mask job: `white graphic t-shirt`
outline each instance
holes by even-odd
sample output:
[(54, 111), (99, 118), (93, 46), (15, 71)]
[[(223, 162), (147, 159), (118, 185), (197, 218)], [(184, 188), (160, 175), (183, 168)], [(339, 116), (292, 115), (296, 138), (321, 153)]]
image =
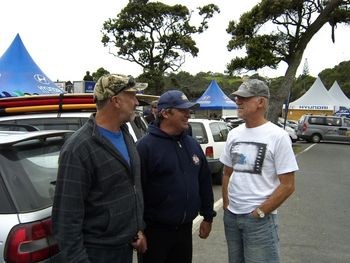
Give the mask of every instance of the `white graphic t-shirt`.
[(246, 128), (245, 123), (230, 131), (224, 150), (219, 160), (225, 165), (233, 168), (233, 172), (230, 178), (228, 189), (229, 205), (228, 209), (235, 214), (245, 214), (251, 212), (268, 198), (280, 183), (277, 175), (290, 172), (297, 171), (298, 167), (292, 147), (291, 141), (287, 132), (271, 122), (268, 122), (260, 126), (253, 128)]

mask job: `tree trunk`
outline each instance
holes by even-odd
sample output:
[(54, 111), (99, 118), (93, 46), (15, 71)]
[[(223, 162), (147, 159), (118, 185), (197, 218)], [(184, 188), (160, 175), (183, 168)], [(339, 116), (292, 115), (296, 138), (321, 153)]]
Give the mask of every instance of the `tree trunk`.
[(344, 1), (340, 0), (330, 0), (329, 2), (317, 18), (309, 27), (301, 37), (297, 46), (296, 50), (289, 51), (289, 54), (293, 54), (288, 61), (288, 67), (286, 71), (284, 80), (282, 84), (275, 94), (271, 94), (269, 110), (268, 111), (267, 118), (271, 121), (276, 123), (278, 119), (282, 112), (283, 105), (287, 100), (291, 91), (291, 88), (293, 84), (297, 70), (301, 62), (302, 57), (305, 49), (312, 38), (322, 27), (329, 20), (331, 13)]
[(289, 99), (289, 95), (291, 91), (291, 88), (294, 82), (296, 73), (299, 66), (301, 62), (303, 51), (297, 53), (293, 58), (292, 62), (290, 62), (288, 67), (286, 71), (284, 79), (281, 85), (276, 92), (272, 93), (271, 95), (268, 112), (267, 117), (270, 121), (275, 123), (278, 121), (278, 117), (282, 115), (283, 104)]

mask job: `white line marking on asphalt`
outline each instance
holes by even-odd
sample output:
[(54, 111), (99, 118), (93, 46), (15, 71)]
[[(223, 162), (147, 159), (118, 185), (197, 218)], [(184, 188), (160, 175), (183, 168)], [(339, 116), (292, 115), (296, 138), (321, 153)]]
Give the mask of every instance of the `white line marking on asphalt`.
[[(199, 229), (200, 223), (201, 222), (203, 217), (202, 216), (198, 216), (193, 220), (193, 224), (192, 233), (193, 234)], [(219, 200), (214, 203), (214, 209), (217, 213), (218, 211), (222, 206), (223, 202), (222, 198), (221, 197)]]
[(305, 152), (306, 152), (316, 145), (316, 144), (317, 143), (313, 144), (308, 147), (296, 155), (297, 156)]

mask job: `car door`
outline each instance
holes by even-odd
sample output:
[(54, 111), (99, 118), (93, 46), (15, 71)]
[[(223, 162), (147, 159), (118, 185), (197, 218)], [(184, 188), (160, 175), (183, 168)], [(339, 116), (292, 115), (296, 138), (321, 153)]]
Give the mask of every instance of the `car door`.
[(323, 139), (326, 140), (330, 140), (337, 141), (342, 140), (342, 136), (339, 131), (339, 129), (342, 125), (342, 121), (341, 118), (337, 117), (333, 117), (329, 116), (330, 117), (324, 117), (325, 121), (325, 125), (323, 127)]
[(341, 120), (341, 125), (342, 126), (338, 127), (338, 140), (341, 141), (345, 141), (350, 142), (350, 119), (346, 118), (342, 119)]

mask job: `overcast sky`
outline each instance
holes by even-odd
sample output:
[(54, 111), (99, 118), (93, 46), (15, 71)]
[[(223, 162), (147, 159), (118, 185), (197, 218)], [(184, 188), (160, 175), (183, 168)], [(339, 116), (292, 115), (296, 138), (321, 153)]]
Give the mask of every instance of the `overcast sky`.
[[(97, 1), (67, 0), (13, 0), (9, 1), (3, 1), (0, 10), (0, 57), (7, 50), (18, 32), (24, 44), (34, 60), (44, 73), (53, 81), (81, 80), (87, 70), (93, 72), (102, 67), (111, 72), (116, 73), (131, 74), (137, 76), (142, 72), (142, 68), (133, 63), (119, 59), (108, 53), (108, 49), (101, 44), (101, 31), (103, 22), (110, 18), (114, 18), (127, 3), (127, 0), (101, 0)], [(170, 5), (178, 3), (186, 5), (191, 9), (210, 3), (218, 5), (222, 12), (209, 21), (209, 29), (195, 38), (200, 51), (197, 57), (188, 56), (182, 70), (195, 74), (201, 71), (224, 72), (227, 63), (239, 53), (235, 52), (228, 52), (226, 47), (230, 36), (225, 31), (230, 20), (238, 20), (241, 14), (247, 11), (259, 1), (253, 0), (201, 0), (182, 1), (178, 0), (168, 0), (163, 2)], [(350, 60), (350, 49), (348, 43), (350, 28), (338, 27), (336, 34), (336, 44), (332, 43), (330, 37), (331, 29), (327, 24), (314, 38), (308, 45), (298, 72), (301, 74), (305, 58), (307, 58), (310, 74), (315, 76), (325, 68), (330, 68), (345, 60)], [(270, 78), (283, 75), (287, 65), (281, 65), (278, 70), (263, 69), (259, 73)]]

